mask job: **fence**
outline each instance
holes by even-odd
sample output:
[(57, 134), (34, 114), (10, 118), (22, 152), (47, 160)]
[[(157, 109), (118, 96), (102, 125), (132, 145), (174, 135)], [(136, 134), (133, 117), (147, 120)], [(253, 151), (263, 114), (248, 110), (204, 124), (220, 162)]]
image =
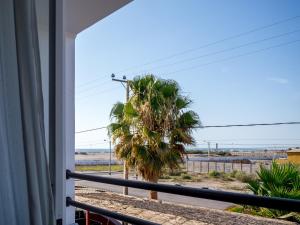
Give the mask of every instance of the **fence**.
[(209, 173), (213, 171), (228, 173), (230, 173), (234, 171), (242, 171), (246, 173), (252, 174), (259, 170), (260, 166), (270, 167), (271, 163), (271, 161), (251, 162), (246, 162), (246, 163), (242, 161), (240, 162), (226, 162), (210, 161), (188, 160), (186, 161), (185, 162), (185, 167), (187, 172), (190, 173)]

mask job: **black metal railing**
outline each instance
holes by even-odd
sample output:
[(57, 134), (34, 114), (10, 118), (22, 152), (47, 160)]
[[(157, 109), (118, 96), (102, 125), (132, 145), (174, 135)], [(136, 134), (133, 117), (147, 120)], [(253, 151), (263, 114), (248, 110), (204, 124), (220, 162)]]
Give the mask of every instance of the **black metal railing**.
[[(90, 175), (73, 172), (67, 169), (66, 174), (67, 179), (71, 178), (95, 182), (110, 184), (115, 185), (155, 191), (186, 196), (194, 197), (233, 203), (237, 204), (246, 205), (269, 208), (287, 211), (300, 212), (300, 200), (291, 199), (274, 197), (257, 196), (257, 195), (237, 193), (232, 192), (218, 191), (213, 190), (196, 188), (154, 183), (145, 182), (141, 181), (127, 180), (115, 178), (100, 176)], [(111, 211), (109, 216), (107, 210), (102, 209), (91, 206), (86, 205), (82, 203), (74, 201), (68, 197), (67, 204), (80, 208), (87, 210), (117, 219), (134, 224), (155, 224), (148, 221), (143, 220), (112, 212)]]
[(73, 200), (69, 197), (67, 197), (66, 204), (67, 202), (67, 206), (73, 206), (82, 209), (92, 212), (96, 213), (109, 217), (119, 220), (129, 223), (134, 224), (155, 225), (159, 225), (156, 223), (155, 223), (137, 218), (135, 217), (125, 215), (108, 210), (96, 207)]

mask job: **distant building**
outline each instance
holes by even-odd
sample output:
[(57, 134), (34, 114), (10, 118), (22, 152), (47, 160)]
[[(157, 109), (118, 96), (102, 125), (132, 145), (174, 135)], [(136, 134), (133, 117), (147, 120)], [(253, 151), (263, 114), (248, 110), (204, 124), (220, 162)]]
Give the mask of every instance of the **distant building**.
[(300, 166), (300, 149), (298, 148), (293, 149), (289, 150), (285, 153), (287, 153), (287, 158), (281, 158), (277, 160), (275, 160), (279, 163), (286, 163), (290, 162), (295, 164), (299, 164)]

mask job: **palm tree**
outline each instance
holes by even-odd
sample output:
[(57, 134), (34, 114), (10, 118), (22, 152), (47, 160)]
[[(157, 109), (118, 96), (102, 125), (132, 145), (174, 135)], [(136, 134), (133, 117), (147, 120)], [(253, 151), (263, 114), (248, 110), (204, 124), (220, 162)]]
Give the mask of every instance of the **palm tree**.
[(274, 197), (290, 198), (295, 199), (300, 199), (300, 169), (295, 165), (290, 163), (286, 164), (279, 164), (273, 161), (270, 169), (261, 166), (259, 171), (257, 173), (258, 179), (249, 182), (248, 187), (254, 194), (258, 195)]
[[(259, 171), (257, 173), (259, 179), (253, 180), (248, 182), (248, 187), (254, 194), (263, 196), (276, 197), (296, 199), (300, 199), (300, 167), (290, 163), (286, 164), (279, 164), (273, 161), (270, 169), (261, 166)], [(286, 211), (277, 210), (262, 208), (257, 209), (260, 214), (275, 218), (279, 218), (292, 219), (300, 222), (300, 213), (290, 213)]]
[[(177, 82), (170, 80), (166, 80), (160, 79), (152, 75), (147, 75), (143, 77), (137, 77), (132, 81), (128, 81), (132, 94), (128, 102), (124, 104), (119, 102), (114, 105), (110, 115), (112, 122), (109, 126), (115, 146), (115, 151), (117, 158), (124, 160), (128, 167), (136, 168), (139, 174), (147, 181), (156, 183), (161, 175), (164, 168), (174, 169), (179, 168), (179, 164), (183, 159), (185, 152), (185, 146), (195, 144), (195, 140), (192, 136), (192, 131), (201, 124), (198, 116), (194, 111), (188, 110), (191, 100), (187, 97), (181, 95), (180, 88)], [(150, 199), (157, 199), (157, 192), (150, 191)]]

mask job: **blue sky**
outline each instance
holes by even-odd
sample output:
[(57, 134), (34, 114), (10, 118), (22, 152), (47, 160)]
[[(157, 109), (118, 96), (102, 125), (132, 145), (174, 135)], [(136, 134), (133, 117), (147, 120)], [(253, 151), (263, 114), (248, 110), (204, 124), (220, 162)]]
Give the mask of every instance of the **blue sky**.
[[(109, 112), (114, 103), (125, 100), (125, 90), (120, 83), (111, 82), (109, 74), (114, 73), (121, 78), (124, 74), (130, 79), (137, 75), (151, 73), (163, 78), (174, 79), (180, 84), (183, 92), (193, 100), (192, 109), (198, 113), (203, 125), (215, 125), (248, 123), (300, 121), (300, 1), (294, 0), (231, 0), (227, 1), (207, 0), (190, 0), (186, 1), (174, 0), (160, 0), (144, 1), (133, 2), (79, 34), (76, 39), (76, 131), (108, 125), (109, 121)], [(300, 125), (291, 126), (202, 129), (193, 133), (200, 147), (207, 146), (202, 140), (211, 140), (219, 143), (219, 147), (254, 146), (275, 146), (300, 143)], [(76, 148), (104, 148), (108, 147), (106, 130), (76, 134)]]

